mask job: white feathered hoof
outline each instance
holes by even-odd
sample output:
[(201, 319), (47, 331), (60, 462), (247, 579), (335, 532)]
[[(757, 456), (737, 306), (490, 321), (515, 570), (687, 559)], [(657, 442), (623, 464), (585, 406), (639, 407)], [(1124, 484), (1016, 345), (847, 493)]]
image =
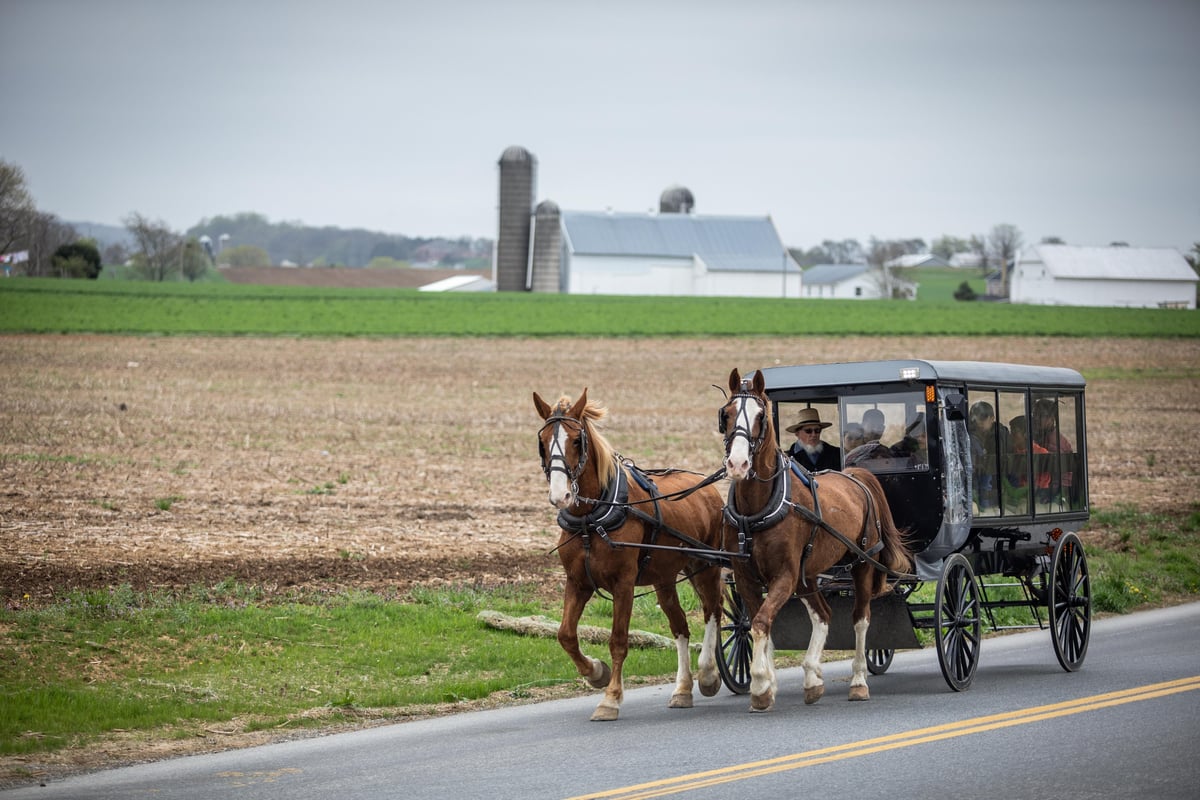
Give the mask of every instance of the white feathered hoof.
[(804, 701), (807, 706), (815, 703), (821, 699), (824, 693), (824, 684), (805, 688), (804, 693)]
[(870, 695), (868, 687), (865, 685), (859, 685), (857, 686), (851, 686), (848, 699), (851, 701), (866, 701), (870, 699)]
[(600, 669), (600, 675), (597, 677), (588, 677), (587, 680), (591, 687), (597, 689), (602, 689), (607, 687), (611, 680), (611, 668), (606, 662), (598, 660), (596, 662)]
[(689, 693), (677, 693), (672, 695), (667, 707), (674, 709), (693, 708), (693, 696)]

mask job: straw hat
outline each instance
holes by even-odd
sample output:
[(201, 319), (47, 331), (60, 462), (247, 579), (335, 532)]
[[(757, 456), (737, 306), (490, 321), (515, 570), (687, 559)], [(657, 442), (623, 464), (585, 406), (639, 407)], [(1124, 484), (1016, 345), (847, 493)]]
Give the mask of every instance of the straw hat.
[(786, 431), (790, 433), (794, 433), (799, 429), (808, 425), (817, 424), (822, 429), (830, 427), (833, 424), (829, 422), (822, 422), (819, 417), (819, 413), (817, 409), (813, 408), (806, 408), (800, 411), (796, 423), (787, 427)]

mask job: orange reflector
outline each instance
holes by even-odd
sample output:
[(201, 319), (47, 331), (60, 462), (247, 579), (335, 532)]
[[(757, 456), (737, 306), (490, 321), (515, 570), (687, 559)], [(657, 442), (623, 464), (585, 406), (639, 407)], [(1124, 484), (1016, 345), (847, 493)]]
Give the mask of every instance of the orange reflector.
[(927, 403), (931, 403), (935, 401), (935, 389), (934, 385), (930, 384), (925, 387), (925, 398)]

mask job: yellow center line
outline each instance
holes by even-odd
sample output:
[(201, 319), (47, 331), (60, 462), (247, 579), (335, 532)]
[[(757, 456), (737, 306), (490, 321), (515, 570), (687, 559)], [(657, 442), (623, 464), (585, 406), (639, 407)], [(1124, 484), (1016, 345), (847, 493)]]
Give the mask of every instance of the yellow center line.
[(603, 798), (626, 800), (643, 800), (805, 767), (972, 734), (985, 732), (1200, 689), (1200, 676), (1186, 678), (1015, 711), (980, 717), (804, 752), (574, 797), (568, 800), (599, 800)]

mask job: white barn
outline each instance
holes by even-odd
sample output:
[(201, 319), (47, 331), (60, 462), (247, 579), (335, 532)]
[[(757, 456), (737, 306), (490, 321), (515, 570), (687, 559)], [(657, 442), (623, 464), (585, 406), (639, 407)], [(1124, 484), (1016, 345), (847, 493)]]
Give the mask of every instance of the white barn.
[(801, 270), (784, 246), (770, 217), (700, 215), (692, 213), (640, 213), (561, 211), (561, 259), (559, 263), (559, 291), (572, 294), (777, 297), (801, 297)]
[(1095, 247), (1042, 244), (1020, 251), (1010, 277), (1010, 302), (1026, 304), (1195, 309), (1197, 275), (1179, 252), (1171, 248), (1138, 248), (1121, 246)]
[(803, 294), (804, 298), (847, 299), (879, 299), (883, 297), (884, 282), (880, 273), (865, 264), (822, 264), (806, 268), (803, 272)]

